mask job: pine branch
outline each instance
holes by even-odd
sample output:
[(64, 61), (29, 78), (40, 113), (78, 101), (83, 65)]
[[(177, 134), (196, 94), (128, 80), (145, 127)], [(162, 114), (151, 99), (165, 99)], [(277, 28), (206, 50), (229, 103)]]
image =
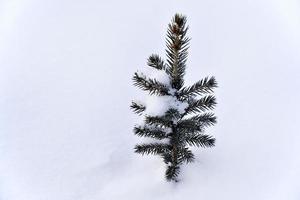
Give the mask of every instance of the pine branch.
[(170, 76), (172, 80), (172, 87), (176, 89), (180, 89), (184, 84), (184, 77), (186, 65), (186, 62), (188, 54), (187, 50), (188, 50), (190, 40), (186, 35), (188, 28), (187, 26), (186, 28), (186, 17), (182, 15), (178, 14), (176, 14), (173, 19), (171, 23), (168, 26), (167, 36), (166, 43), (167, 47), (166, 51), (167, 59), (167, 64), (168, 66), (166, 71)]
[(172, 157), (170, 152), (166, 152), (162, 154), (161, 153), (161, 157), (162, 157), (165, 164), (169, 164), (172, 163)]
[(215, 97), (211, 95), (208, 95), (203, 97), (198, 100), (191, 100), (189, 103), (189, 105), (185, 110), (184, 116), (186, 114), (197, 113), (203, 111), (201, 112), (212, 109), (216, 106), (216, 99)]
[(133, 77), (133, 79), (134, 85), (140, 88), (145, 91), (148, 91), (150, 95), (155, 94), (159, 95), (161, 96), (170, 94), (168, 92), (169, 90), (167, 86), (162, 83), (161, 83), (154, 79), (147, 78), (143, 75), (139, 75), (138, 73), (135, 73)]
[(217, 121), (215, 115), (212, 113), (205, 113), (203, 114), (197, 115), (191, 118), (191, 119), (199, 124), (203, 127), (208, 127), (214, 125)]
[(140, 115), (140, 113), (141, 115), (143, 111), (144, 112), (146, 108), (146, 106), (140, 103), (135, 103), (137, 102), (132, 101), (132, 103), (130, 107), (133, 111), (135, 113)]
[(155, 54), (151, 55), (148, 59), (148, 63), (147, 61), (148, 66), (152, 67), (159, 70), (163, 70), (165, 69), (165, 65), (163, 61), (160, 56), (159, 56)]
[(172, 121), (163, 117), (155, 116), (146, 116), (145, 119), (145, 123), (151, 125), (160, 126), (167, 127), (171, 127), (173, 123)]
[(187, 99), (193, 97), (197, 96), (195, 95), (200, 95), (213, 92), (213, 89), (217, 87), (217, 83), (214, 77), (208, 78), (210, 77), (207, 77), (197, 82), (193, 85), (189, 87), (185, 87), (180, 90), (179, 93), (179, 97), (182, 99)]
[(176, 109), (172, 108), (170, 108), (170, 109), (166, 111), (164, 117), (169, 120), (171, 121), (177, 119), (179, 119), (181, 116), (180, 112)]
[(180, 120), (177, 125), (177, 130), (183, 134), (186, 133), (194, 133), (203, 132), (206, 127), (213, 125), (216, 123), (216, 118), (213, 113), (205, 113), (203, 114), (197, 115), (187, 119)]
[(179, 166), (170, 165), (169, 167), (168, 165), (166, 172), (165, 177), (167, 181), (173, 181), (177, 182), (177, 178), (180, 172), (180, 170)]
[(184, 148), (180, 148), (178, 154), (179, 152), (179, 162), (181, 163), (183, 162), (190, 163), (194, 161), (194, 154), (186, 147)]
[(156, 143), (152, 143), (148, 144), (144, 144), (136, 145), (135, 148), (135, 152), (138, 153), (143, 154), (141, 155), (148, 154), (162, 154), (167, 152), (171, 150), (168, 149), (170, 148), (168, 144)]
[(179, 131), (182, 135), (183, 134), (191, 132), (203, 132), (204, 130), (204, 129), (196, 120), (192, 119), (185, 119), (180, 121), (179, 121), (177, 125), (178, 133)]
[(214, 146), (215, 140), (213, 137), (207, 135), (199, 134), (187, 134), (185, 137), (185, 142), (191, 146), (203, 147), (203, 148), (207, 147), (211, 147)]
[(147, 137), (159, 139), (159, 140), (167, 138), (167, 136), (166, 132), (161, 129), (156, 127), (154, 128), (142, 127), (144, 128), (140, 127), (134, 127), (134, 133), (139, 136), (142, 137)]

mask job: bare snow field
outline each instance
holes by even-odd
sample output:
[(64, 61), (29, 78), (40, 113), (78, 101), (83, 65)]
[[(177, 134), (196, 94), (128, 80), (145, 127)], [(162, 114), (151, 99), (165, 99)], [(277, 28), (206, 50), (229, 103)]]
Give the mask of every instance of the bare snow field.
[[(213, 200), (300, 200), (300, 118), (300, 0), (243, 0), (181, 1), (177, 0), (153, 1), (49, 0), (0, 0), (0, 200), (176, 200), (190, 199)], [(186, 77), (187, 85), (213, 74), (218, 81), (216, 114), (219, 123), (207, 132), (216, 137), (216, 147), (208, 149), (195, 149), (197, 162), (183, 167), (179, 184), (169, 183), (164, 180), (164, 165), (159, 158), (139, 155), (133, 152), (133, 146), (141, 140), (133, 134), (132, 129), (138, 119), (129, 108), (131, 101), (147, 94), (133, 87), (131, 78), (134, 72), (146, 67), (146, 58), (153, 53), (164, 54), (167, 25), (176, 12), (187, 15), (190, 28), (188, 34), (192, 38)]]

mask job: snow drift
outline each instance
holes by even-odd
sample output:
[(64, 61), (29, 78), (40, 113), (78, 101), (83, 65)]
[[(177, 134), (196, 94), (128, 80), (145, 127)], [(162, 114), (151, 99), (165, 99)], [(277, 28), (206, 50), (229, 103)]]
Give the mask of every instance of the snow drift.
[[(0, 199), (7, 200), (74, 200), (155, 199), (159, 200), (192, 198), (210, 200), (228, 199), (241, 200), (280, 200), (284, 199), (295, 200), (300, 198), (299, 186), (300, 166), (299, 104), (300, 70), (300, 4), (297, 0), (275, 1), (268, 0), (242, 1), (235, 0), (225, 1), (152, 1), (147, 3), (139, 1), (100, 1), (38, 0), (18, 1), (5, 0), (0, 3)], [(132, 87), (131, 77), (134, 71), (146, 64), (146, 58), (153, 52), (163, 55), (165, 46), (163, 42), (168, 22), (176, 11), (187, 15), (190, 28), (189, 34), (192, 38), (186, 78), (188, 85), (207, 75), (215, 75), (220, 85), (216, 92), (218, 103), (216, 111), (219, 123), (207, 132), (216, 137), (216, 147), (211, 149), (196, 149), (196, 163), (182, 169), (182, 181), (177, 184), (166, 183), (163, 178), (164, 166), (156, 157), (142, 157), (133, 153), (133, 148), (137, 141), (131, 130), (137, 119), (129, 109), (130, 101), (145, 94)]]

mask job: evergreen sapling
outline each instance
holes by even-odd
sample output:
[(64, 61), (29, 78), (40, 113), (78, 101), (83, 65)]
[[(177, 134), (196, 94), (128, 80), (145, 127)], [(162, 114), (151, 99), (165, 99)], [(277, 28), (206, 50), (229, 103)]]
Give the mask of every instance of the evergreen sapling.
[(177, 181), (180, 170), (180, 166), (184, 163), (189, 163), (194, 161), (194, 155), (190, 149), (189, 146), (204, 147), (212, 147), (215, 143), (215, 139), (211, 136), (204, 134), (206, 128), (216, 123), (216, 117), (211, 111), (216, 105), (216, 99), (212, 94), (217, 85), (216, 81), (214, 77), (207, 77), (197, 82), (191, 86), (184, 86), (184, 79), (190, 39), (186, 35), (188, 28), (186, 24), (186, 17), (176, 13), (168, 27), (166, 41), (166, 62), (164, 62), (160, 56), (153, 54), (148, 59), (147, 65), (157, 71), (166, 75), (167, 81), (160, 81), (155, 78), (148, 77), (142, 73), (136, 72), (133, 77), (134, 86), (136, 86), (152, 95), (154, 95), (168, 100), (169, 104), (163, 114), (152, 115), (147, 112), (147, 104), (133, 101), (130, 108), (137, 114), (144, 116), (144, 124), (134, 126), (134, 132), (137, 136), (151, 138), (154, 142), (139, 144), (135, 146), (135, 152), (144, 155), (148, 154), (159, 155), (163, 160), (167, 167), (165, 174), (165, 178), (169, 181)]

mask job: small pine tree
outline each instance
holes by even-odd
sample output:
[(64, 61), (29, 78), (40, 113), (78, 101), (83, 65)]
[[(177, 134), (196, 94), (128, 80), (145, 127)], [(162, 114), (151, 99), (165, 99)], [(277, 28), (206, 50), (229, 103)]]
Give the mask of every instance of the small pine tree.
[[(194, 161), (194, 155), (188, 146), (205, 147), (213, 147), (216, 140), (212, 137), (203, 133), (206, 128), (216, 123), (216, 118), (213, 113), (207, 111), (212, 110), (216, 104), (216, 100), (212, 94), (214, 88), (218, 87), (214, 77), (207, 77), (188, 87), (184, 87), (184, 77), (190, 39), (186, 35), (188, 28), (186, 25), (186, 17), (176, 13), (168, 27), (166, 42), (166, 52), (167, 60), (166, 64), (158, 55), (151, 55), (148, 59), (147, 64), (155, 70), (163, 71), (169, 78), (169, 84), (162, 83), (154, 78), (148, 78), (146, 75), (136, 72), (133, 77), (134, 85), (145, 91), (149, 91), (149, 95), (168, 96), (175, 99), (183, 105), (186, 105), (183, 110), (175, 107), (171, 107), (162, 115), (152, 116), (145, 113), (145, 123), (134, 127), (134, 133), (141, 137), (149, 137), (158, 141), (156, 142), (135, 145), (135, 152), (143, 155), (148, 154), (160, 155), (167, 166), (165, 176), (168, 181), (177, 181), (180, 170), (180, 165), (184, 163), (189, 163)], [(147, 105), (133, 101), (130, 108), (137, 114), (143, 114), (146, 110)], [(161, 142), (166, 140), (169, 142)]]

